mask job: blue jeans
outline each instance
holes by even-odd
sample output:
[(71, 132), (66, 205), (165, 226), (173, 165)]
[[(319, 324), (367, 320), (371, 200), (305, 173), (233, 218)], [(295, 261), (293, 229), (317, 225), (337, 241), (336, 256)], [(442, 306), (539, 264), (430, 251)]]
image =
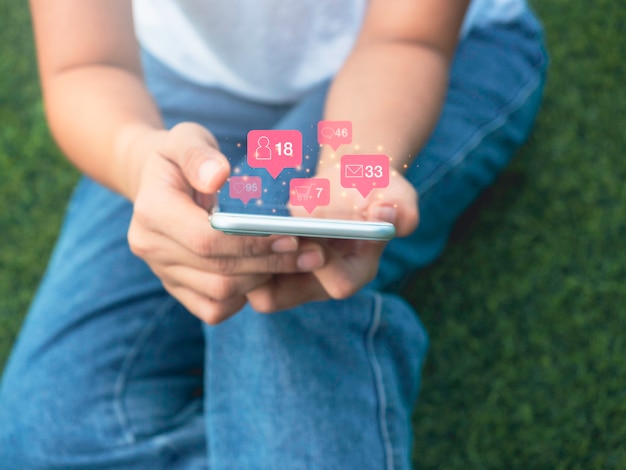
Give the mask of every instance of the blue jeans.
[[(248, 307), (226, 322), (213, 327), (202, 324), (166, 293), (148, 267), (130, 253), (126, 238), (132, 207), (126, 200), (84, 177), (75, 191), (54, 254), (6, 368), (0, 390), (0, 467), (15, 469), (191, 469), (410, 468), (411, 414), (417, 395), (428, 338), (414, 311), (393, 290), (408, 274), (433, 261), (441, 252), (456, 218), (498, 174), (527, 137), (540, 104), (545, 77), (546, 60), (540, 27), (530, 12), (514, 22), (475, 29), (460, 44), (451, 73), (449, 92), (438, 127), (407, 175), (420, 194), (421, 223), (414, 235), (388, 243), (377, 279), (348, 300), (313, 303), (272, 315), (258, 315)], [(169, 125), (188, 120), (201, 122), (215, 133), (225, 154), (235, 154), (248, 129), (297, 128), (303, 132), (305, 145), (316, 149), (314, 129), (310, 126), (321, 118), (326, 84), (293, 105), (265, 105), (187, 83), (147, 55), (145, 61), (147, 81)]]

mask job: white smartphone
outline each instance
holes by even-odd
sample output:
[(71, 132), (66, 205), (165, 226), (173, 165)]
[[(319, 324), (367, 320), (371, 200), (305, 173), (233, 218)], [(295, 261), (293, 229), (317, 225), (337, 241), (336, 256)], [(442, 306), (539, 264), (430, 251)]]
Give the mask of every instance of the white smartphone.
[(311, 237), (372, 240), (386, 241), (392, 239), (395, 235), (395, 228), (393, 224), (386, 222), (379, 222), (299, 217), (272, 215), (263, 215), (223, 212), (214, 212), (209, 217), (211, 226), (216, 229), (229, 234), (257, 236), (267, 236), (276, 234)]

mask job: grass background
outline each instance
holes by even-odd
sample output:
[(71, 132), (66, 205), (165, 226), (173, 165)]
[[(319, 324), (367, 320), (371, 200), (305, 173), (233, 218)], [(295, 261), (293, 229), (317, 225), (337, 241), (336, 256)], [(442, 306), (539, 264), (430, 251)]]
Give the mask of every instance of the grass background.
[[(545, 25), (552, 62), (545, 102), (533, 137), (495, 186), (486, 192), (459, 223), (452, 242), (441, 260), (419, 274), (405, 291), (431, 333), (431, 349), (425, 370), (420, 402), (414, 417), (416, 431), (414, 458), (421, 468), (626, 468), (626, 120), (626, 45), (626, 5), (618, 0), (599, 0), (591, 4), (561, 0), (545, 2), (533, 1)], [(77, 175), (53, 145), (44, 123), (26, 1), (0, 0), (0, 317), (0, 369), (6, 358), (55, 240), (66, 201)]]

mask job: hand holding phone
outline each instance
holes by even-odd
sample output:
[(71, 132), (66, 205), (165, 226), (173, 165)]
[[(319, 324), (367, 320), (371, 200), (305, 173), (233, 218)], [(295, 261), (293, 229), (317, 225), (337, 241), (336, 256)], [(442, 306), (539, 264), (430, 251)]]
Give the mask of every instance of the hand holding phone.
[[(273, 283), (265, 284), (247, 294), (248, 300), (256, 310), (266, 312), (287, 309), (301, 304), (303, 299), (310, 301), (330, 298), (341, 299), (352, 295), (375, 277), (382, 252), (385, 246), (384, 241), (330, 238), (316, 238), (323, 248), (326, 261), (324, 266), (311, 272), (294, 275), (275, 274)], [(394, 227), (396, 235), (405, 236), (409, 234), (415, 229), (418, 220), (417, 203), (417, 195), (413, 187), (401, 174), (393, 173), (389, 187), (382, 198), (375, 192), (365, 199), (358, 193), (341, 197), (342, 206), (356, 205), (360, 204), (358, 214), (365, 223), (384, 223)], [(314, 217), (306, 217), (307, 213), (302, 207), (290, 208), (300, 218), (314, 220), (313, 224), (331, 214), (336, 216), (339, 211), (337, 207), (329, 206), (315, 208)], [(309, 224), (307, 231), (308, 237), (311, 229)]]
[[(164, 288), (193, 314), (204, 322), (215, 324), (238, 312), (246, 303), (246, 293), (265, 284), (273, 284), (273, 278), (278, 272), (296, 276), (320, 267), (325, 263), (324, 254), (319, 244), (306, 240), (298, 240), (293, 237), (231, 237), (220, 232), (207, 230), (206, 215), (217, 199), (217, 192), (226, 181), (230, 173), (229, 162), (219, 150), (210, 132), (195, 123), (183, 123), (169, 131), (150, 133), (145, 136), (147, 143), (146, 148), (154, 149), (147, 156), (138, 176), (133, 212), (128, 235), (129, 246), (135, 255), (142, 258), (160, 280)], [(290, 295), (294, 301), (299, 294), (280, 291), (280, 295)], [(308, 299), (299, 297), (300, 304)]]

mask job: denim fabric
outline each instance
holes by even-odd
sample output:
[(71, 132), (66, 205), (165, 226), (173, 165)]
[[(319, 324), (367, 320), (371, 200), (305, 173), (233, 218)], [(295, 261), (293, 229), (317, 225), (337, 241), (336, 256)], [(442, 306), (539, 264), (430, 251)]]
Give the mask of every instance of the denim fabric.
[[(260, 315), (248, 308), (215, 328), (200, 323), (166, 292), (145, 264), (130, 253), (125, 236), (133, 208), (127, 201), (84, 177), (72, 197), (57, 246), (9, 361), (0, 388), (0, 468), (15, 469), (307, 469), (312, 468), (405, 469), (410, 467), (411, 413), (416, 399), (428, 338), (416, 314), (392, 289), (409, 273), (431, 262), (442, 250), (455, 219), (500, 172), (529, 133), (541, 100), (546, 66), (541, 30), (530, 12), (514, 22), (473, 30), (460, 44), (452, 69), (449, 92), (439, 125), (407, 175), (420, 193), (421, 224), (412, 236), (389, 242), (376, 280), (348, 300), (313, 303), (272, 315)], [(225, 154), (241, 158), (246, 150), (239, 147), (248, 129), (297, 128), (303, 132), (305, 146), (313, 156), (317, 148), (314, 125), (321, 117), (326, 87), (319, 88), (295, 105), (267, 106), (187, 83), (146, 55), (146, 79), (169, 125), (188, 120), (203, 123), (215, 133)]]

